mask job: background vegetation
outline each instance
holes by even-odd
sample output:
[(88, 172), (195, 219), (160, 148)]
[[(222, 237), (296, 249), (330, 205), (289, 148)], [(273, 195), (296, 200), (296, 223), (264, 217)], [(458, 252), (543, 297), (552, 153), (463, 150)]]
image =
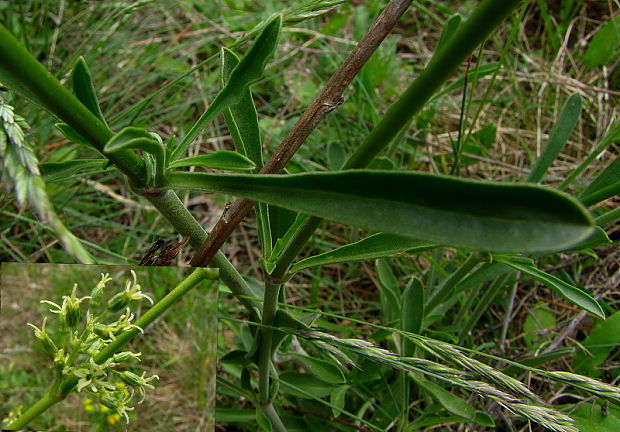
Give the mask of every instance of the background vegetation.
[[(530, 1), (492, 37), (441, 93), (435, 96), (377, 163), (382, 167), (448, 174), (453, 166), (452, 142), (461, 138), (464, 154), (460, 175), (468, 178), (523, 181), (542, 149), (565, 101), (575, 92), (581, 95), (584, 109), (573, 134), (543, 182), (557, 187), (596, 146), (619, 111), (620, 81), (617, 28), (599, 56), (591, 49), (594, 38), (607, 22), (618, 23), (618, 1)], [(221, 46), (231, 46), (263, 19), (296, 3), (269, 1), (191, 1), (93, 2), (28, 0), (0, 2), (0, 19), (56, 77), (65, 78), (80, 54), (89, 63), (104, 114), (114, 131), (130, 124), (158, 132), (164, 139), (185, 134), (219, 90), (217, 55)], [(443, 316), (432, 317), (427, 335), (514, 360), (535, 357), (539, 367), (574, 371), (617, 384), (620, 323), (618, 309), (619, 253), (616, 243), (597, 248), (594, 254), (562, 254), (540, 261), (539, 267), (585, 289), (605, 305), (608, 320), (603, 323), (581, 312), (528, 277), (507, 281), (471, 330), (465, 326), (485, 288), (451, 298)], [(456, 11), (466, 16), (478, 2), (416, 1), (345, 93), (345, 102), (327, 117), (288, 165), (288, 172), (336, 170), (428, 60), (449, 17)], [(285, 27), (277, 52), (262, 81), (252, 88), (266, 153), (270, 154), (384, 6), (382, 1), (351, 1), (321, 17)], [(323, 266), (300, 272), (287, 285), (288, 304), (323, 312), (316, 324), (343, 337), (360, 337), (388, 347), (391, 342), (387, 333), (368, 324), (386, 323), (386, 306), (379, 294), (404, 285), (416, 274), (429, 286), (439, 284), (464, 261), (464, 253), (445, 248), (417, 255), (395, 257), (385, 261)], [(119, 180), (118, 173), (94, 169), (61, 181), (48, 180), (46, 188), (64, 222), (103, 263), (135, 264), (156, 238), (177, 239), (167, 222)], [(309, 425), (363, 431), (365, 418), (378, 428), (388, 428), (395, 411), (392, 370), (366, 362), (363, 369), (347, 372), (346, 382), (355, 390), (329, 400), (349, 413), (345, 416), (316, 401), (333, 391), (318, 388), (309, 398), (283, 388), (283, 408), (302, 431)], [(20, 208), (7, 188), (0, 202), (0, 256), (3, 261), (73, 262), (31, 210)], [(42, 163), (93, 157), (95, 153), (66, 141), (54, 128), (54, 119), (22, 98), (12, 97), (17, 111), (35, 126), (26, 137)], [(585, 394), (571, 392), (538, 377), (512, 371), (545, 400), (572, 410), (583, 426), (601, 423), (611, 431), (620, 423), (620, 414), (612, 406), (605, 417)], [(219, 408), (221, 429), (256, 430), (254, 409), (242, 385), (225, 385), (243, 379), (239, 364), (221, 362)], [(247, 219), (226, 245), (224, 253), (252, 284), (261, 272), (253, 219)], [(463, 426), (454, 406), (422, 396), (413, 408), (419, 428), (483, 428), (484, 420)], [(234, 302), (221, 305), (220, 357), (245, 344), (247, 314)], [(362, 238), (366, 233), (334, 223), (324, 223), (303, 255), (313, 255)], [(226, 197), (187, 193), (183, 201), (207, 230), (224, 208)], [(203, 133), (191, 154), (234, 148), (223, 119), (216, 118)], [(568, 192), (580, 192), (619, 154), (618, 144), (612, 144), (579, 176)], [(494, 415), (499, 430), (527, 430), (534, 427), (472, 397), (469, 403)], [(594, 209), (595, 217), (619, 206), (615, 197)], [(587, 361), (576, 347), (585, 342), (596, 350), (595, 358)], [(462, 291), (471, 286), (489, 288), (485, 278), (463, 281)], [(612, 240), (618, 238), (618, 223), (612, 219), (605, 229)], [(170, 394), (169, 403), (184, 414), (183, 400)], [(309, 367), (296, 362), (286, 363), (293, 373)], [(189, 309), (174, 318), (196, 320)], [(184, 250), (178, 261), (185, 264), (192, 251)], [(197, 65), (196, 71), (180, 81), (174, 80)], [(463, 98), (464, 75), (468, 74), (467, 92)], [(174, 352), (161, 357), (174, 361)]]

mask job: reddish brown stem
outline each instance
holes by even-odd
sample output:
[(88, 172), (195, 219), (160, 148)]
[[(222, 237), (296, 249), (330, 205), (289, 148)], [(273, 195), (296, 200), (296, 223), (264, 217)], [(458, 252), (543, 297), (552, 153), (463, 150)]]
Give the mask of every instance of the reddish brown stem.
[[(280, 145), (262, 169), (260, 174), (273, 174), (281, 171), (311, 133), (328, 113), (343, 103), (342, 94), (376, 49), (390, 32), (413, 0), (392, 0), (382, 12), (367, 33), (351, 52), (340, 68), (335, 72)], [(240, 222), (250, 211), (253, 205), (253, 201), (239, 198), (224, 213), (216, 224), (208, 237), (189, 263), (193, 266), (207, 266), (210, 261)]]

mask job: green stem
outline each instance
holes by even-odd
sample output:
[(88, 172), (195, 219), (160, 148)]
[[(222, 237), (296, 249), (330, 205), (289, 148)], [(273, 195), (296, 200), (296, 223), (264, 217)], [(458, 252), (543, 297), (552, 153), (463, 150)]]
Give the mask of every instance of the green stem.
[[(0, 81), (18, 91), (41, 105), (76, 131), (84, 138), (97, 150), (103, 154), (103, 147), (113, 135), (112, 131), (98, 118), (92, 113), (19, 43), (4, 26), (0, 24)], [(105, 156), (137, 185), (141, 185), (145, 175), (145, 166), (143, 160), (130, 150), (124, 150)]]
[(384, 116), (345, 164), (344, 169), (359, 168), (367, 166), (377, 154), (387, 146), (390, 142), (415, 114), (419, 112), (430, 98), (471, 54), (478, 45), (482, 43), (501, 22), (517, 7), (521, 0), (483, 0), (473, 13), (459, 28), (456, 32), (432, 58), (427, 66), (418, 77), (402, 95), (390, 107)]
[(23, 429), (35, 418), (57, 403), (63, 400), (64, 396), (51, 388), (44, 396), (17, 419), (7, 426), (9, 430), (19, 430)]
[[(181, 235), (190, 237), (190, 244), (195, 248), (199, 248), (207, 237), (207, 234), (191, 214), (181, 201), (175, 192), (171, 190), (156, 190), (156, 193), (152, 194), (138, 191), (143, 196), (157, 208), (161, 213)], [(232, 292), (249, 311), (261, 304), (255, 300), (255, 295), (241, 275), (220, 250), (210, 262), (212, 266), (220, 269), (220, 279), (229, 287)]]
[(268, 402), (261, 405), (261, 409), (266, 416), (268, 417), (271, 422), (274, 431), (279, 432), (287, 432), (287, 430), (280, 419), (272, 403)]
[(273, 326), (276, 312), (279, 293), (281, 285), (266, 281), (262, 315), (262, 324), (260, 332), (261, 337), (258, 358), (258, 379), (259, 401), (262, 405), (270, 402), (270, 372), (272, 356), (271, 351), (273, 335)]
[(483, 260), (478, 253), (474, 253), (468, 257), (468, 258), (444, 283), (429, 299), (426, 305), (427, 315), (432, 314), (433, 310), (438, 306), (451, 294), (458, 283), (477, 265)]

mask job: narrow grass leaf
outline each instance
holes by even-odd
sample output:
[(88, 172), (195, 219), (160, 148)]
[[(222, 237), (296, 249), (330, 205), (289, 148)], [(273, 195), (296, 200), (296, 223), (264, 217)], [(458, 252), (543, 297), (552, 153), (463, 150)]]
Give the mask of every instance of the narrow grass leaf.
[(80, 160), (74, 160), (52, 163), (44, 163), (40, 165), (41, 175), (45, 181), (53, 181), (65, 179), (70, 176), (89, 170), (95, 169), (96, 170), (103, 170), (108, 163), (108, 159), (84, 159)]
[(538, 269), (533, 266), (516, 262), (505, 258), (498, 258), (497, 260), (523, 273), (528, 275), (537, 280), (567, 300), (583, 309), (600, 318), (605, 320), (605, 315), (600, 305), (588, 294), (582, 290), (569, 284), (558, 278)]
[(207, 154), (177, 160), (169, 164), (169, 168), (174, 168), (192, 166), (197, 166), (206, 168), (236, 171), (252, 171), (256, 166), (252, 161), (242, 154), (232, 151), (223, 150)]
[(74, 93), (79, 100), (98, 118), (105, 124), (107, 125), (99, 105), (94, 86), (93, 86), (91, 74), (83, 57), (79, 57), (73, 70), (71, 77)]
[(614, 183), (610, 185), (603, 187), (587, 195), (580, 197), (582, 203), (587, 206), (591, 206), (606, 200), (620, 194), (620, 179)]
[(277, 14), (265, 27), (253, 45), (248, 52), (231, 72), (226, 85), (216, 96), (209, 107), (194, 125), (172, 153), (171, 160), (179, 159), (187, 150), (188, 146), (198, 135), (207, 123), (223, 110), (239, 102), (246, 92), (249, 86), (261, 78), (267, 62), (274, 52), (277, 44), (282, 23), (282, 16)]
[[(424, 287), (420, 279), (416, 277), (412, 279), (403, 292), (401, 299), (401, 330), (419, 335), (422, 325), (422, 321), (424, 317), (424, 312), (425, 298)], [(405, 357), (410, 357), (414, 355), (415, 350), (415, 346), (408, 338), (402, 338), (401, 355)]]
[(420, 173), (352, 170), (338, 173), (316, 173), (285, 175), (255, 175), (202, 173), (171, 173), (168, 177), (168, 187), (175, 189), (194, 189), (231, 194), (261, 201), (336, 221), (425, 241), (458, 247), (495, 252), (545, 252), (563, 250), (574, 245), (592, 233), (593, 223), (587, 210), (571, 197), (555, 190), (532, 185), (482, 182)]
[(616, 156), (616, 158), (593, 180), (581, 196), (587, 196), (607, 187), (617, 183), (620, 181), (620, 156)]
[(539, 183), (547, 171), (553, 163), (566, 144), (576, 125), (580, 117), (582, 104), (581, 97), (578, 93), (574, 93), (566, 101), (560, 114), (553, 128), (548, 141), (526, 180), (533, 183)]
[(390, 266), (390, 262), (386, 259), (378, 259), (376, 262), (376, 267), (377, 277), (380, 287), (380, 295), (381, 311), (385, 320), (390, 323), (400, 318), (400, 298), (401, 296), (397, 280), (392, 271)]
[(392, 256), (403, 253), (414, 254), (430, 250), (438, 246), (436, 244), (415, 240), (409, 238), (391, 234), (382, 233), (378, 233), (369, 236), (357, 242), (351, 243), (324, 253), (307, 258), (299, 261), (292, 266), (290, 272), (294, 273), (312, 267), (316, 266), (377, 259)]

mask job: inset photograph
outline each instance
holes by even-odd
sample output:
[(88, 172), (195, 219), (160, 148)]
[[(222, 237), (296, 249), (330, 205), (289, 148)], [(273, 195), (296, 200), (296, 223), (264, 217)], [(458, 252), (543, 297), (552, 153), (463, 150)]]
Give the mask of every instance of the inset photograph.
[(218, 309), (217, 270), (197, 268), (2, 263), (0, 323), (0, 415), (1, 429), (18, 430), (91, 431), (209, 431), (214, 429), (215, 409), (216, 346)]

